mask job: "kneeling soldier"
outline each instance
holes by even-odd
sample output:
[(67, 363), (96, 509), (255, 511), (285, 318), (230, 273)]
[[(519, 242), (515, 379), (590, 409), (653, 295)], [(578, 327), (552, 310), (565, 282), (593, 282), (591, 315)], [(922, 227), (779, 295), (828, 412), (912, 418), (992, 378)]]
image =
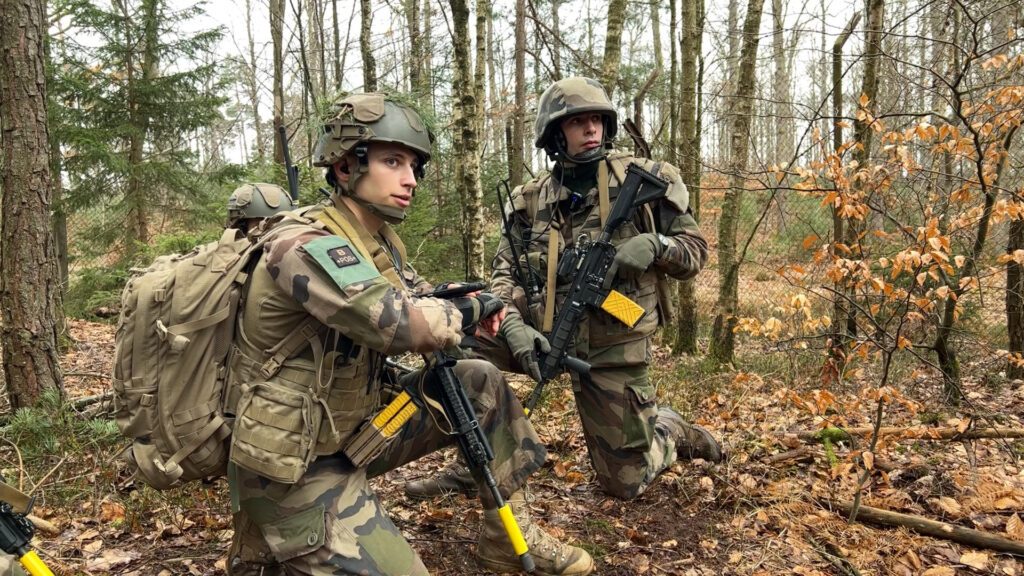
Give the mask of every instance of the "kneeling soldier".
[[(389, 225), (402, 221), (425, 163), (430, 159), (431, 137), (420, 116), (412, 109), (378, 94), (356, 94), (341, 101), (326, 124), (314, 154), (314, 164), (325, 168), (334, 192), (330, 205), (285, 218), (252, 273), (241, 316), (232, 368), (229, 404), (237, 405), (229, 476), (235, 525), (229, 574), (428, 574), (421, 560), (389, 518), (367, 480), (451, 444), (454, 437), (434, 423), (439, 416), (419, 409), (380, 455), (358, 466), (343, 454), (349, 441), (381, 408), (381, 379), (387, 355), (407, 352), (428, 353), (457, 345), (477, 324), (495, 331), (503, 304), (489, 293), (446, 300), (420, 296), (432, 288), (409, 266), (403, 244)], [(593, 571), (593, 560), (584, 550), (558, 542), (531, 522), (523, 492), (526, 478), (545, 462), (545, 449), (500, 372), (486, 361), (460, 361), (454, 367), (496, 456), (490, 466), (502, 496), (510, 502), (540, 574), (584, 575)], [(488, 490), (479, 490), (485, 513), (476, 553), (483, 567), (498, 572), (518, 571), (519, 563)], [(432, 380), (420, 371), (402, 377), (401, 386), (431, 394)]]

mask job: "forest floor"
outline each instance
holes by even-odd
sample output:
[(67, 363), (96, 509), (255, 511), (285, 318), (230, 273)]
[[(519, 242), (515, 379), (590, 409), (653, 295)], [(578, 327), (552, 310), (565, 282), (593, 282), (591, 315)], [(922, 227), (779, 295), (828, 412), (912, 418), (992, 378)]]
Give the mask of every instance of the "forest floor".
[[(796, 432), (819, 430), (825, 422), (852, 427), (871, 426), (877, 404), (868, 378), (822, 390), (811, 363), (804, 378), (737, 372), (711, 374), (700, 371), (694, 359), (674, 359), (658, 347), (654, 375), (662, 402), (674, 405), (725, 441), (730, 455), (723, 464), (679, 461), (636, 500), (622, 501), (605, 496), (595, 484), (569, 389), (556, 385), (533, 421), (550, 451), (547, 465), (532, 479), (533, 516), (546, 530), (593, 553), (599, 575), (859, 575), (880, 574), (943, 576), (958, 574), (1024, 575), (1024, 561), (1009, 555), (921, 535), (908, 529), (849, 522), (834, 506), (852, 500), (863, 475), (862, 504), (982, 531), (1024, 547), (1024, 439), (928, 440), (902, 435), (886, 436), (865, 456), (869, 438), (827, 447), (798, 439)], [(59, 575), (223, 575), (231, 530), (225, 481), (160, 492), (134, 484), (116, 458), (116, 449), (69, 451), (58, 438), (52, 454), (19, 477), (17, 437), (0, 446), (0, 471), (39, 496), (35, 514), (56, 527), (35, 540), (42, 556)], [(988, 376), (1001, 368), (994, 358), (963, 362), (967, 402), (955, 410), (939, 401), (939, 378), (923, 372), (896, 383), (899, 392), (885, 396), (883, 424), (890, 427), (959, 428), (1024, 428), (1024, 385)], [(383, 503), (435, 575), (483, 574), (472, 558), (480, 512), (476, 501), (460, 497), (421, 504), (404, 499), (402, 483), (438, 470), (455, 454), (450, 451), (430, 456), (374, 481)], [(69, 399), (106, 392), (114, 330), (108, 325), (71, 321), (72, 349), (63, 357)]]

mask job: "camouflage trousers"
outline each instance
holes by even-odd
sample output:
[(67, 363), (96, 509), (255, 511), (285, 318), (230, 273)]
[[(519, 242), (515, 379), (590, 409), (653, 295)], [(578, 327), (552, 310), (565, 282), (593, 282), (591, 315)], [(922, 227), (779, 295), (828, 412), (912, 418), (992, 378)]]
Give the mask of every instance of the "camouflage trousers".
[(0, 576), (25, 576), (26, 574), (19, 561), (13, 556), (0, 551)]
[[(655, 427), (658, 410), (655, 387), (649, 379), (650, 339), (646, 338), (612, 346), (590, 348), (587, 341), (587, 327), (584, 323), (577, 336), (575, 355), (591, 364), (590, 374), (584, 375), (572, 374), (573, 391), (591, 461), (598, 483), (606, 493), (621, 499), (632, 499), (641, 494), (676, 458), (676, 440)], [(470, 355), (485, 358), (503, 370), (524, 373), (518, 363), (509, 353), (508, 346), (501, 337), (478, 336), (468, 343)]]
[[(227, 570), (233, 576), (360, 574), (365, 575), (416, 575), (429, 574), (418, 555), (393, 524), (369, 484), (369, 479), (454, 443), (455, 437), (435, 424), (435, 419), (444, 423), (444, 417), (421, 409), (403, 428), (398, 439), (366, 468), (354, 468), (343, 455), (318, 457), (296, 484), (277, 483), (238, 467), (228, 470), (235, 530)], [(481, 426), (496, 455), (490, 467), (504, 499), (522, 487), (527, 477), (542, 465), (547, 454), (517, 399), (496, 367), (479, 360), (458, 361), (455, 369), (471, 401)], [(419, 388), (428, 396), (436, 398), (435, 383), (418, 371), (403, 377), (401, 383)], [(496, 507), (481, 478), (477, 478), (484, 508)]]

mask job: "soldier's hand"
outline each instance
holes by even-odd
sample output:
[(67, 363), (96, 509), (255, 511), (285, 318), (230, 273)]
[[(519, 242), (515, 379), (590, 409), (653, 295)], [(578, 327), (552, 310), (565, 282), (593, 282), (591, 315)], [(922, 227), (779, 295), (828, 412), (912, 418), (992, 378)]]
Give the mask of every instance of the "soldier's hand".
[(512, 354), (526, 373), (539, 383), (541, 379), (540, 367), (537, 352), (547, 353), (551, 351), (550, 344), (543, 334), (525, 323), (519, 314), (513, 314), (505, 319), (499, 331), (506, 341)]
[(616, 276), (625, 279), (636, 279), (650, 268), (656, 258), (660, 257), (663, 247), (656, 233), (644, 233), (631, 238), (616, 248), (616, 253), (612, 264), (609, 269), (608, 276), (609, 281)]
[(464, 333), (471, 333), (470, 329), (482, 321), (502, 311), (504, 307), (504, 303), (496, 296), (490, 293), (482, 292), (475, 296), (455, 298), (451, 301), (462, 315), (462, 329)]

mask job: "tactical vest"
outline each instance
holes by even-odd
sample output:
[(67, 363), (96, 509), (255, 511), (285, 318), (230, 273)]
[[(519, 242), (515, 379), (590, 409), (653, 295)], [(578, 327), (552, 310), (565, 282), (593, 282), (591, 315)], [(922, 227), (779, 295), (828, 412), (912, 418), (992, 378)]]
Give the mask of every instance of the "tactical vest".
[[(552, 284), (558, 256), (567, 248), (571, 248), (580, 234), (586, 234), (594, 241), (599, 236), (611, 202), (617, 198), (618, 188), (625, 179), (626, 166), (634, 162), (647, 170), (658, 172), (661, 168), (674, 169), (647, 159), (636, 158), (627, 152), (611, 152), (605, 160), (608, 169), (599, 175), (597, 194), (588, 194), (583, 205), (570, 216), (559, 212), (558, 203), (563, 193), (550, 173), (535, 179), (512, 191), (512, 209), (521, 212), (532, 225), (531, 236), (533, 240), (527, 255), (529, 263), (547, 278), (547, 287)], [(660, 326), (671, 320), (673, 314), (670, 287), (667, 277), (661, 272), (652, 268), (634, 282), (617, 282), (617, 289), (648, 311), (647, 316), (632, 330), (606, 314), (598, 312), (589, 314), (591, 345), (595, 347), (609, 346), (648, 337)], [(657, 231), (653, 211), (650, 206), (644, 205), (632, 222), (624, 223), (612, 236), (612, 244), (617, 245), (640, 233)], [(530, 312), (536, 326), (545, 327), (553, 316), (549, 298), (532, 304)], [(686, 210), (685, 188), (681, 191), (670, 189), (669, 194), (684, 195), (672, 200)], [(559, 296), (569, 287), (561, 284), (558, 288)], [(544, 294), (551, 295), (551, 291), (546, 289)]]
[[(289, 295), (279, 289), (267, 269), (266, 258), (261, 258), (254, 269), (239, 321), (231, 362), (231, 394), (225, 405), (237, 407), (231, 458), (236, 464), (277, 481), (291, 483), (297, 481), (316, 456), (336, 453), (362, 423), (379, 409), (380, 395), (379, 374), (384, 358), (382, 354), (363, 347), (320, 323)], [(364, 254), (370, 254), (381, 274), (397, 287), (404, 287), (409, 279), (399, 275), (389, 253), (360, 225), (343, 204), (338, 209), (328, 208), (307, 214), (308, 226), (345, 237)], [(407, 270), (404, 245), (386, 224), (381, 233), (393, 250), (399, 269)], [(289, 334), (282, 343), (280, 334)]]

